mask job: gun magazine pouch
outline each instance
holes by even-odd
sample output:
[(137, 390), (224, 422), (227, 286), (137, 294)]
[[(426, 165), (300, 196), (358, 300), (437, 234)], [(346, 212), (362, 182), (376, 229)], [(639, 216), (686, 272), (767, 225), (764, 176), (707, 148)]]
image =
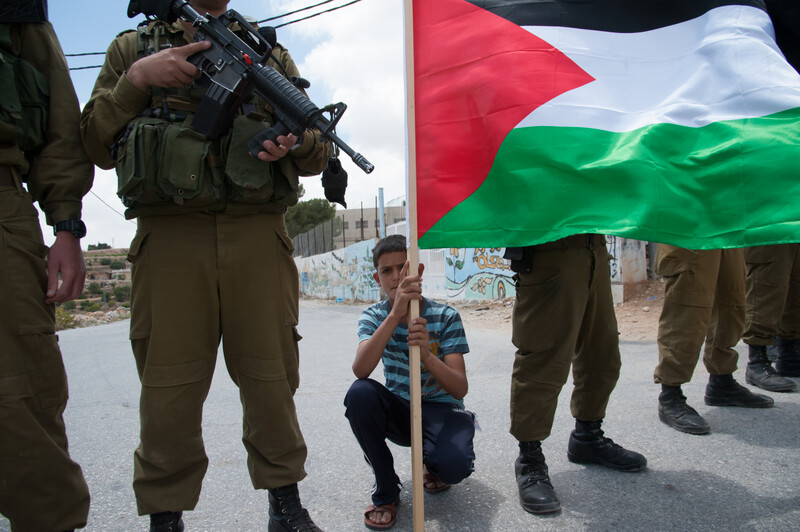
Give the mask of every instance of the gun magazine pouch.
[(266, 127), (262, 120), (245, 116), (237, 116), (228, 135), (213, 142), (188, 126), (191, 115), (182, 122), (170, 122), (159, 118), (137, 117), (129, 125), (117, 144), (117, 158), (118, 194), (125, 206), (131, 208), (165, 205), (183, 205), (200, 208), (227, 202), (266, 203), (273, 197), (276, 165), (264, 162), (250, 156), (247, 147), (247, 142), (252, 135)]

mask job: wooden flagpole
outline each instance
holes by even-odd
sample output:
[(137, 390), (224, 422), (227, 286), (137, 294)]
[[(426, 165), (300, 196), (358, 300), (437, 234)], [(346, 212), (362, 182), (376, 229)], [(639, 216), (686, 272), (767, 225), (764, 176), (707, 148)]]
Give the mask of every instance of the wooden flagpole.
[[(407, 108), (407, 191), (409, 247), (408, 249), (409, 273), (419, 272), (419, 253), (417, 235), (416, 163), (414, 77), (413, 12), (413, 0), (404, 0), (406, 82)], [(420, 346), (411, 346), (409, 350), (409, 371), (411, 416), (412, 484), (413, 531), (424, 532), (424, 501), (422, 447)], [(409, 321), (419, 317), (420, 312), (419, 301), (411, 300), (409, 311)]]

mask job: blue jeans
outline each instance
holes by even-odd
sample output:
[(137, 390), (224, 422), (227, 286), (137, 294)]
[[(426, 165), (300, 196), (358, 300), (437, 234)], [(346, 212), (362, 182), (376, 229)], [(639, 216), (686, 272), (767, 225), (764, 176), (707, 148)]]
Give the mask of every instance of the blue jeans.
[[(371, 498), (375, 505), (387, 504), (396, 500), (400, 490), (400, 481), (394, 469), (392, 454), (386, 442), (387, 439), (400, 446), (410, 446), (411, 413), (409, 401), (396, 395), (375, 380), (369, 379), (359, 379), (352, 384), (345, 398), (346, 416), (368, 462), (373, 469), (376, 479), (376, 485)], [(423, 402), (421, 406), (422, 418), (423, 461), (428, 470), (444, 483), (455, 484), (472, 474), (475, 456), (472, 443), (475, 430), (473, 414), (451, 403)]]

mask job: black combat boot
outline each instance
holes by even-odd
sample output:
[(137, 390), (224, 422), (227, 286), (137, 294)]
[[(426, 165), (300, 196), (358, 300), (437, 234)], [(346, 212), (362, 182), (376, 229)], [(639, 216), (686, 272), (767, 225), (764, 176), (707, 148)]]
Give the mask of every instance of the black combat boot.
[(515, 463), (515, 473), (518, 485), (520, 502), (524, 510), (534, 514), (540, 514), (556, 512), (560, 510), (560, 503), (549, 478), (548, 471), (541, 448), (541, 441), (519, 442), (520, 454)]
[(765, 390), (773, 392), (792, 392), (796, 390), (797, 386), (793, 381), (776, 374), (776, 370), (772, 366), (767, 356), (767, 346), (761, 345), (749, 345), (749, 359), (747, 365), (745, 374), (747, 383)]
[(601, 428), (602, 420), (596, 421), (582, 421), (576, 419), (576, 425), (570, 436), (568, 443), (568, 459), (572, 462), (582, 464), (598, 464), (618, 471), (629, 472), (636, 472), (641, 471), (646, 467), (647, 461), (644, 456), (636, 452), (627, 450), (615, 443), (609, 438), (605, 437)]
[(708, 383), (705, 392), (705, 404), (711, 406), (734, 406), (750, 408), (768, 408), (774, 406), (774, 400), (767, 396), (753, 393), (733, 379), (732, 374), (722, 375), (718, 375), (710, 374)]
[(775, 365), (775, 369), (778, 374), (785, 377), (800, 377), (800, 340), (796, 339), (787, 339), (777, 338), (778, 353)]
[(150, 515), (150, 532), (182, 532), (184, 529), (184, 524), (182, 520), (182, 512), (161, 512)]
[(767, 347), (767, 357), (771, 362), (775, 362), (778, 357), (778, 345), (777, 347), (778, 338), (776, 335), (773, 339), (773, 344), (768, 346)]
[(691, 434), (701, 435), (710, 433), (710, 427), (703, 417), (698, 414), (697, 411), (687, 404), (686, 398), (682, 393), (680, 386), (673, 386), (662, 384), (662, 390), (659, 396), (659, 407), (658, 405), (659, 418), (662, 422), (674, 428), (679, 431)]
[(269, 490), (269, 515), (268, 532), (323, 532), (311, 519), (307, 510), (303, 508), (300, 500), (297, 483)]

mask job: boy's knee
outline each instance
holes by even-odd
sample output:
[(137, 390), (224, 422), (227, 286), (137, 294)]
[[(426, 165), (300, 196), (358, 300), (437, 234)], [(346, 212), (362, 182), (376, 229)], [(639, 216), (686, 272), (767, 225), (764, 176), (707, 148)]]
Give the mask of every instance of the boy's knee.
[(439, 448), (429, 456), (426, 463), (427, 469), (441, 481), (448, 484), (456, 484), (460, 482), (471, 474), (473, 470), (474, 454), (464, 449), (443, 449)]
[(347, 393), (344, 400), (344, 405), (348, 412), (355, 411), (364, 411), (374, 408), (379, 398), (375, 385), (378, 384), (370, 379), (358, 379), (352, 384)]

